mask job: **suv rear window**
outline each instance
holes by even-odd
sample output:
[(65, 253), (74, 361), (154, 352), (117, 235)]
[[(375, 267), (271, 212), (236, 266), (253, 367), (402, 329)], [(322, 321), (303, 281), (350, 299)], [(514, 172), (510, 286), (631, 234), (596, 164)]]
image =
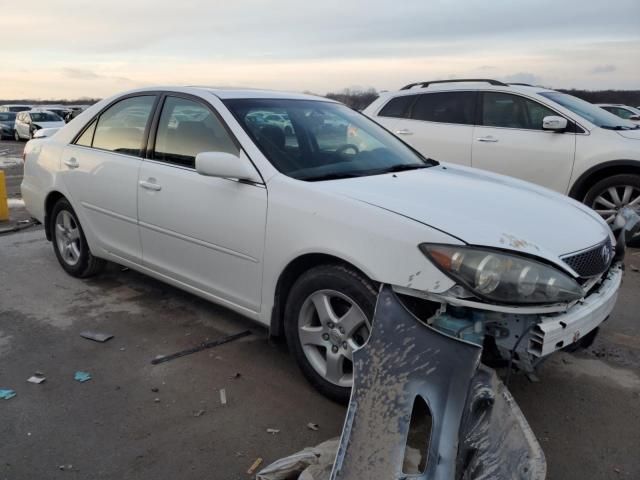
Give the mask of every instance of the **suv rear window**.
[(413, 103), (418, 95), (406, 95), (392, 98), (382, 109), (377, 116), (399, 118), (404, 118), (408, 117), (409, 108)]
[(421, 94), (413, 107), (411, 114), (411, 119), (442, 123), (474, 125), (476, 92), (442, 92), (436, 93)]

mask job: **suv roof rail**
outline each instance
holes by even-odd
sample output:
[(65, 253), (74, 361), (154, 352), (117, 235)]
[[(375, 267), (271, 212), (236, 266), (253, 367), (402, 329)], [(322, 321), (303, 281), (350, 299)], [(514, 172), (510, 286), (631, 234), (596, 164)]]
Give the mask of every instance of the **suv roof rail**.
[(421, 82), (412, 83), (405, 86), (400, 89), (403, 90), (407, 90), (420, 85), (421, 88), (425, 88), (433, 84), (449, 83), (470, 82), (484, 82), (494, 86), (507, 86), (509, 85), (496, 80), (490, 79), (453, 79), (449, 80), (440, 80)]

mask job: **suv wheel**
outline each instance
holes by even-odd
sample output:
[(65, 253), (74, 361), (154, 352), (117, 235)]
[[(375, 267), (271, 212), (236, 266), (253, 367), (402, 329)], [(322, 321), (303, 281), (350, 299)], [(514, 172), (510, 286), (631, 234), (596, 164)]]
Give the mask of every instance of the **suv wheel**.
[(83, 278), (91, 276), (101, 271), (105, 264), (104, 260), (95, 257), (91, 254), (82, 229), (75, 213), (68, 201), (63, 198), (56, 203), (52, 211), (51, 236), (56, 257), (65, 271), (74, 277)]
[(304, 375), (316, 389), (326, 396), (342, 403), (348, 402), (353, 382), (352, 352), (365, 343), (369, 336), (376, 298), (376, 291), (370, 281), (353, 269), (339, 265), (324, 265), (313, 268), (302, 275), (295, 283), (290, 291), (285, 309), (285, 332), (288, 345)]
[[(640, 214), (640, 175), (630, 174), (621, 174), (606, 178), (596, 183), (589, 189), (584, 198), (583, 203), (589, 206), (602, 216), (608, 224), (612, 224), (615, 217), (619, 210), (624, 207), (631, 207)], [(640, 244), (640, 235), (636, 235), (633, 242), (634, 246)]]

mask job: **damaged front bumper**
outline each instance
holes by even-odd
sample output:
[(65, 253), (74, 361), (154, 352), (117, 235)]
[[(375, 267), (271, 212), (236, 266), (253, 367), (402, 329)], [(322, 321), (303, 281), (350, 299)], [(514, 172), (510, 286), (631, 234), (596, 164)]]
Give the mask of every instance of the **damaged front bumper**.
[(589, 282), (585, 298), (571, 304), (536, 307), (505, 306), (489, 304), (440, 294), (431, 294), (427, 292), (420, 292), (401, 287), (394, 287), (394, 291), (400, 294), (413, 296), (432, 302), (440, 304), (438, 311), (430, 317), (422, 319), (434, 327), (452, 336), (486, 346), (490, 345), (494, 353), (504, 360), (512, 362), (525, 372), (532, 372), (538, 363), (556, 351), (577, 345), (584, 338), (595, 333), (598, 326), (608, 318), (615, 305), (622, 280), (623, 270), (622, 263), (618, 262), (611, 266), (609, 270), (599, 278)]

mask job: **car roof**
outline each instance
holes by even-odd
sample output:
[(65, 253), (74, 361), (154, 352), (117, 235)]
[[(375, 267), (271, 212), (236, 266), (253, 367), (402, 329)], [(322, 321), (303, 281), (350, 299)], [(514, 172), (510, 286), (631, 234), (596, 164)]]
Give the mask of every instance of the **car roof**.
[(494, 81), (497, 84), (492, 84), (487, 81), (480, 80), (476, 81), (467, 81), (451, 80), (450, 82), (444, 81), (439, 81), (436, 83), (423, 82), (428, 86), (422, 86), (421, 84), (409, 85), (401, 90), (381, 93), (381, 95), (393, 96), (442, 91), (454, 91), (458, 90), (465, 91), (474, 91), (478, 90), (489, 91), (493, 90), (502, 92), (513, 91), (511, 92), (529, 93), (556, 92), (555, 90), (539, 86), (523, 84), (510, 84)]
[(307, 100), (321, 101), (338, 103), (330, 99), (323, 97), (310, 94), (262, 89), (240, 88), (223, 88), (204, 86), (157, 86), (151, 87), (140, 88), (117, 94), (111, 98), (116, 98), (130, 94), (154, 91), (162, 91), (182, 93), (187, 93), (199, 95), (208, 94), (213, 95), (223, 100), (230, 99), (284, 99)]

